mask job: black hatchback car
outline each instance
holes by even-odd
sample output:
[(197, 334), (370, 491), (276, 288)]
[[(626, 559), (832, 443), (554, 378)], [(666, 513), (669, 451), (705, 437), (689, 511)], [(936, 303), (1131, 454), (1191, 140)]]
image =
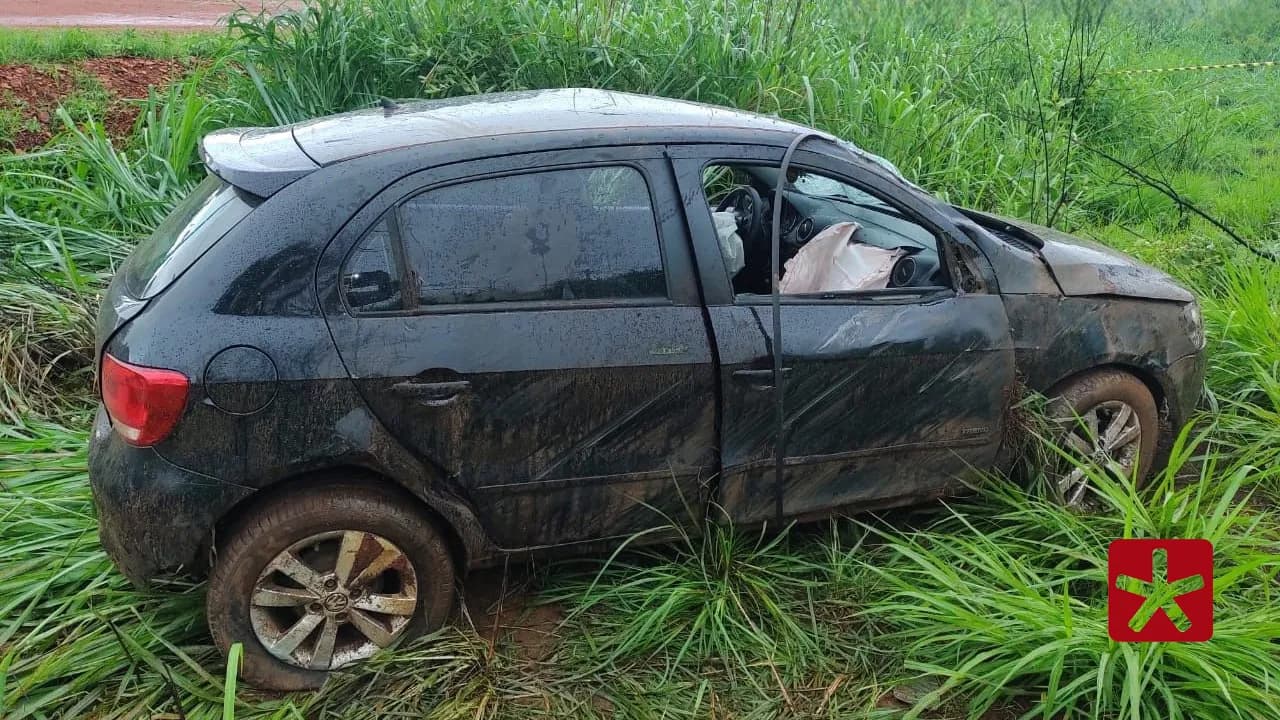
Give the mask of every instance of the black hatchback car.
[[(964, 490), (966, 475), (1009, 460), (1009, 408), (1024, 387), (1048, 394), (1071, 423), (1067, 444), (1143, 476), (1159, 458), (1161, 445), (1194, 407), (1202, 383), (1204, 338), (1195, 298), (1166, 275), (1115, 252), (1044, 228), (951, 207), (905, 181), (888, 163), (833, 137), (776, 119), (701, 104), (593, 90), (554, 90), (397, 105), (278, 128), (221, 131), (202, 142), (209, 176), (121, 268), (104, 299), (97, 327), (102, 403), (91, 440), (90, 470), (104, 545), (123, 573), (139, 583), (164, 572), (209, 573), (208, 619), (218, 646), (244, 643), (246, 680), (279, 690), (315, 686), (327, 672), (447, 619), (459, 573), (515, 555), (593, 551), (716, 505), (732, 523), (760, 525), (920, 501)], [(1060, 478), (1063, 501), (1080, 502), (1089, 489), (1079, 474)]]

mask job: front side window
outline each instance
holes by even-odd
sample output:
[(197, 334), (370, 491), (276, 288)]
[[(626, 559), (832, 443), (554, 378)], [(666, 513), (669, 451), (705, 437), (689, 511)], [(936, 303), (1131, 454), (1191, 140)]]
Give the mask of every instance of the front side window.
[[(838, 179), (799, 168), (791, 168), (784, 184), (780, 222), (780, 293), (787, 295), (834, 295), (906, 288), (940, 288), (948, 284), (937, 238), (934, 232), (894, 205), (862, 189)], [(778, 172), (777, 166), (746, 164), (711, 164), (704, 169), (703, 186), (726, 267), (737, 295), (763, 295), (771, 293), (772, 200)]]
[(607, 299), (666, 298), (666, 286), (655, 219), (644, 176), (636, 168), (619, 166), (563, 169), (474, 180), (424, 192), (403, 202), (399, 209), (400, 228), (416, 301), (421, 305), (515, 301), (561, 301)]

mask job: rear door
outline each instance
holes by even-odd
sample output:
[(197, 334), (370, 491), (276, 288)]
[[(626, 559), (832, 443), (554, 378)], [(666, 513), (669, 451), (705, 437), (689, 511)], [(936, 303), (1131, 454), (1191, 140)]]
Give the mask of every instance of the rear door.
[(675, 190), (659, 150), (636, 147), (513, 156), (424, 171), (387, 189), (349, 224), (326, 251), (318, 279), (339, 353), (370, 406), (396, 437), (418, 453), (471, 502), (495, 542), (508, 549), (624, 536), (678, 519), (704, 500), (704, 482), (715, 468), (715, 378), (711, 352)]
[[(782, 148), (729, 145), (673, 148), (674, 161), (689, 220), (721, 366), (719, 381), (723, 392), (722, 465), (719, 499), (734, 520), (750, 521), (818, 515), (843, 506), (863, 508), (927, 498), (957, 489), (960, 476), (991, 464), (1002, 439), (1004, 408), (1014, 380), (1014, 361), (1007, 319), (999, 295), (955, 290), (951, 279), (936, 287), (787, 296), (781, 298), (784, 424), (780, 432), (775, 415), (779, 394), (773, 383), (771, 296), (735, 293), (719, 249), (703, 186), (704, 170), (712, 165), (779, 166)], [(820, 173), (892, 201), (894, 188), (831, 156), (800, 150), (792, 167)], [(894, 212), (926, 236), (950, 243), (943, 217), (909, 198), (895, 204)], [(781, 442), (783, 458), (781, 477), (775, 470), (775, 451)]]

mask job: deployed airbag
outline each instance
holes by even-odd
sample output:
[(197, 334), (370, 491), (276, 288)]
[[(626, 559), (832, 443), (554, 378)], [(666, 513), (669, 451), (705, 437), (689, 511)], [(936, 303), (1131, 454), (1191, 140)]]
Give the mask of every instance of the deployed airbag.
[(827, 227), (801, 248), (784, 266), (784, 272), (779, 284), (781, 294), (801, 294), (879, 289), (887, 287), (894, 264), (905, 254), (903, 250), (888, 250), (858, 242), (854, 238), (860, 226), (853, 222), (843, 222)]
[(735, 213), (731, 211), (712, 212), (713, 220), (723, 258), (731, 278), (743, 269), (745, 262), (744, 257), (743, 242), (737, 231), (737, 223)]

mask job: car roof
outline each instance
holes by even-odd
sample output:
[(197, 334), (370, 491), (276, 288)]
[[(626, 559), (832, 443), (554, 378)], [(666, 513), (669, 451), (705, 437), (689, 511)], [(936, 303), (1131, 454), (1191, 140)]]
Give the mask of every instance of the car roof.
[(275, 128), (232, 128), (208, 134), (201, 143), (201, 155), (208, 169), (226, 181), (263, 198), (319, 168), (375, 153), (452, 141), (480, 141), (515, 136), (536, 137), (544, 133), (551, 145), (570, 146), (579, 133), (593, 133), (595, 141), (640, 138), (667, 143), (698, 142), (744, 142), (744, 135), (764, 144), (783, 145), (798, 134), (816, 134), (901, 178), (897, 168), (883, 158), (873, 155), (836, 136), (776, 117), (689, 101), (589, 88), (571, 88), (472, 95), (438, 100), (395, 102), (384, 100), (379, 108), (354, 111)]
[(436, 142), (553, 131), (639, 129), (761, 130), (789, 133), (814, 132), (809, 128), (773, 117), (700, 103), (596, 89), (572, 88), (477, 95), (438, 100), (408, 102), (390, 107), (344, 113), (294, 125), (293, 136), (305, 153), (318, 164), (326, 165), (363, 155), (393, 149)]

